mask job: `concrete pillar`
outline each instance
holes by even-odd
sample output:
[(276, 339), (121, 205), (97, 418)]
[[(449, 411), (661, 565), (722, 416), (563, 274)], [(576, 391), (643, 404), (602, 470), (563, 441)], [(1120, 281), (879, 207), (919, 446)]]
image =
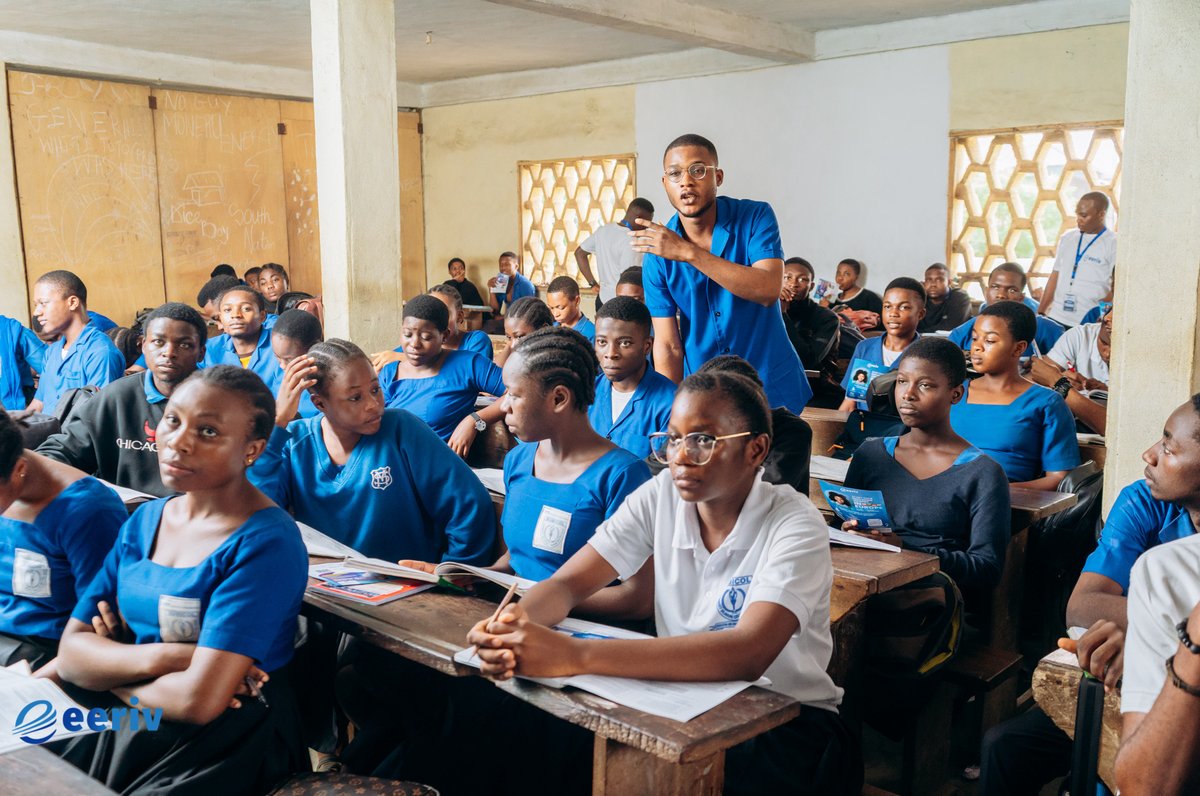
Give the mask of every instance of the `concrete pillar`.
[(1200, 387), (1197, 355), (1200, 350), (1200, 239), (1200, 203), (1195, 192), (1200, 180), (1200, 51), (1194, 44), (1200, 37), (1200, 4), (1193, 0), (1136, 0), (1131, 5), (1125, 124), (1126, 129), (1116, 276), (1111, 395), (1108, 411), (1108, 450), (1105, 481), (1105, 503), (1108, 508), (1121, 488), (1142, 476), (1141, 452), (1159, 438), (1166, 416)]
[(400, 307), (400, 245), (397, 130), (397, 99), (394, 0), (310, 0), (312, 37), (314, 110), (323, 292), (327, 336), (351, 339), (368, 352), (396, 346)]
[[(30, 303), (28, 295), (15, 173), (15, 164), (11, 134), (11, 126), (6, 79), (0, 77), (0, 90), (4, 91), (0, 103), (0, 287), (0, 314), (6, 315), (27, 324), (30, 318)], [(6, 64), (0, 62), (0, 76), (6, 75)]]

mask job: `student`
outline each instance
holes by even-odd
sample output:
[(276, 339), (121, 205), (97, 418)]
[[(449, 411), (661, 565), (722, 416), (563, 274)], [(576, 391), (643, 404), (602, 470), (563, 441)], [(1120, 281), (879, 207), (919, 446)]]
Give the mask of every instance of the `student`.
[(546, 302), (555, 320), (555, 325), (571, 328), (583, 335), (592, 344), (595, 340), (595, 324), (585, 317), (580, 309), (581, 298), (577, 282), (570, 276), (560, 276), (551, 281), (547, 289)]
[(493, 292), (499, 280), (498, 276), (491, 277), (487, 283), (488, 292), (487, 296), (488, 302), (496, 316), (501, 317), (505, 315), (505, 307), (524, 297), (536, 297), (537, 289), (529, 279), (522, 275), (519, 260), (516, 254), (510, 251), (506, 251), (499, 256), (499, 274), (507, 279), (507, 286), (503, 292), (498, 294)]
[(407, 411), (385, 408), (382, 389), (366, 355), (354, 343), (332, 338), (318, 344), (288, 366), (298, 370), (313, 366), (313, 402), (321, 415), (277, 425), (258, 464), (249, 473), (252, 482), (298, 519), (368, 556), (387, 559), (450, 560), (478, 564), (489, 562), (496, 534), (494, 512), (486, 490), (467, 465), (446, 446), (426, 424)]
[(405, 359), (387, 365), (379, 372), (379, 382), (384, 391), (386, 407), (404, 409), (422, 419), (456, 453), (465, 458), (478, 434), (505, 414), (498, 401), (477, 411), (474, 405), (481, 394), (503, 396), (504, 384), (500, 369), (477, 353), (443, 348), (443, 341), (447, 337), (450, 315), (445, 303), (431, 295), (420, 295), (404, 303), (401, 336)]
[(0, 666), (8, 666), (23, 659), (36, 669), (54, 657), (63, 630), (79, 596), (99, 570), (128, 514), (115, 492), (77, 470), (24, 449), (20, 425), (4, 411), (0, 415), (0, 538), (4, 539), (0, 552)]
[[(639, 219), (653, 219), (654, 209), (650, 201), (640, 196), (631, 201), (621, 220), (603, 225), (581, 243), (573, 253), (579, 270), (591, 288), (598, 289), (596, 308), (615, 297), (615, 284), (620, 274), (632, 267), (640, 267), (643, 255), (633, 250), (627, 231), (635, 228), (635, 222)], [(594, 275), (589, 262), (589, 254), (596, 257), (596, 275)]]
[[(697, 372), (683, 381), (675, 400), (668, 433), (655, 439), (655, 455), (669, 462), (670, 469), (639, 488), (571, 559), (493, 622), (481, 621), (468, 633), (468, 643), (478, 645), (484, 674), (502, 681), (513, 677), (588, 673), (672, 681), (754, 680), (765, 674), (772, 688), (803, 703), (798, 718), (728, 751), (725, 763), (725, 793), (858, 794), (863, 775), (855, 744), (836, 712), (842, 693), (826, 672), (832, 648), (829, 626), (829, 598), (832, 576), (827, 530), (809, 499), (791, 488), (764, 483), (758, 471), (771, 444), (770, 410), (761, 390), (741, 376)], [(588, 597), (618, 578), (629, 578), (651, 560), (653, 599), (658, 639), (606, 640), (574, 638), (548, 630)]]
[(323, 340), (323, 331), (319, 320), (312, 314), (300, 309), (292, 309), (283, 311), (271, 333), (271, 348), (280, 369), (284, 373), (276, 399), (276, 421), (283, 426), (298, 416), (302, 418), (312, 417), (320, 413), (312, 402), (309, 389), (312, 385), (311, 375), (313, 367), (288, 370), (288, 366), (295, 360), (306, 355), (312, 347)]
[[(1187, 506), (1200, 504), (1200, 395), (1176, 409), (1166, 422), (1161, 438), (1142, 455), (1147, 464), (1145, 478), (1123, 488), (1110, 510), (1096, 547), (1088, 558), (1067, 605), (1065, 626), (1087, 628), (1087, 632), (1073, 643), (1081, 668), (1104, 682), (1107, 688), (1115, 688), (1123, 676), (1128, 625), (1127, 603), (1132, 569), (1142, 554), (1161, 545), (1192, 536), (1196, 531)], [(1070, 772), (1072, 741), (1041, 709), (1036, 707), (991, 729), (984, 738), (979, 789), (981, 796), (1036, 796), (1047, 783)]]
[[(203, 367), (211, 367), (218, 364), (239, 365), (257, 374), (273, 394), (278, 394), (283, 375), (271, 350), (271, 329), (264, 325), (266, 306), (263, 295), (243, 285), (226, 290), (217, 300), (221, 317), (221, 325), (225, 333), (208, 341)], [(264, 274), (270, 273), (264, 265)]]
[(277, 314), (282, 310), (279, 306), (279, 301), (289, 290), (289, 279), (285, 268), (277, 263), (270, 262), (263, 265), (259, 273), (258, 288), (266, 303), (266, 310), (273, 314)]
[(862, 331), (870, 331), (880, 328), (883, 299), (877, 294), (859, 285), (857, 281), (861, 278), (862, 262), (848, 258), (839, 262), (835, 272), (835, 282), (840, 290), (837, 298), (827, 297), (821, 301), (822, 306), (828, 307), (850, 319)]
[(923, 286), (915, 280), (907, 277), (899, 277), (888, 284), (883, 300), (881, 320), (885, 333), (881, 336), (867, 338), (859, 342), (841, 384), (847, 395), (839, 410), (868, 409), (865, 400), (870, 382), (878, 375), (893, 370), (906, 350), (919, 336), (917, 327), (925, 312), (924, 307), (925, 295)]
[[(444, 283), (429, 289), (428, 294), (441, 300), (447, 307), (450, 314), (450, 324), (442, 347), (446, 349), (467, 351), (479, 354), (490, 362), (494, 360), (494, 349), (490, 336), (479, 330), (463, 331), (461, 327), (465, 316), (462, 298), (454, 287)], [(390, 351), (377, 352), (371, 356), (373, 366), (380, 370), (389, 363), (404, 361), (403, 344)]]
[(159, 471), (156, 432), (168, 400), (179, 385), (195, 371), (205, 355), (206, 325), (197, 311), (184, 304), (172, 302), (160, 306), (151, 312), (144, 321), (143, 354), (149, 364), (148, 370), (118, 379), (76, 409), (64, 424), (61, 432), (48, 438), (38, 449), (39, 453), (117, 485), (159, 496), (172, 494), (161, 479)]
[(116, 791), (144, 793), (182, 792), (241, 794), (264, 793), (295, 770), (307, 768), (286, 668), (292, 654), (298, 615), (307, 579), (307, 555), (294, 521), (250, 484), (245, 471), (263, 451), (274, 414), (273, 398), (261, 381), (239, 367), (219, 366), (200, 371), (173, 393), (157, 431), (163, 482), (178, 496), (148, 502), (127, 519), (105, 564), (72, 611), (54, 666), (72, 696), (89, 707), (138, 706), (161, 710), (161, 723), (152, 732), (143, 725), (66, 740), (62, 756)]
[(596, 332), (594, 347), (602, 373), (595, 386), (595, 399), (588, 411), (589, 420), (597, 433), (642, 459), (650, 455), (649, 434), (666, 430), (676, 385), (649, 365), (647, 358), (652, 346), (652, 320), (646, 307), (632, 298), (615, 296), (602, 304), (596, 315)]
[[(953, 579), (967, 597), (967, 603), (977, 610), (1002, 575), (1010, 528), (1010, 495), (1003, 468), (955, 432), (950, 423), (951, 407), (962, 399), (967, 373), (961, 352), (953, 343), (938, 337), (924, 337), (910, 345), (898, 366), (895, 387), (895, 402), (907, 432), (899, 437), (871, 438), (858, 447), (845, 478), (846, 487), (881, 491), (896, 539), (904, 545), (937, 555), (941, 571)], [(854, 520), (843, 524), (845, 530), (859, 530)]]
[(237, 274), (233, 266), (226, 263), (221, 263), (214, 267), (210, 274), (210, 278), (225, 276), (237, 278)]
[(616, 295), (630, 297), (644, 304), (646, 299), (643, 285), (642, 268), (638, 266), (627, 269), (621, 273), (614, 290)]
[(460, 258), (454, 257), (448, 263), (447, 268), (451, 278), (442, 283), (445, 286), (453, 288), (460, 296), (460, 303), (475, 306), (487, 306), (488, 302), (484, 300), (476, 286), (466, 275), (466, 262)]
[(1035, 333), (1035, 316), (1026, 306), (1014, 301), (1001, 301), (988, 305), (974, 321), (970, 356), (972, 365), (980, 376), (965, 386), (964, 398), (953, 406), (950, 420), (955, 431), (998, 462), (1013, 485), (1049, 491), (1054, 490), (1069, 471), (1080, 464), (1074, 421), (1060, 394), (1031, 382), (1020, 375), (1020, 361)]
[(924, 286), (927, 298), (926, 307), (926, 315), (918, 326), (918, 331), (922, 334), (939, 331), (948, 332), (954, 330), (969, 318), (971, 313), (971, 305), (970, 298), (965, 290), (951, 287), (949, 270), (943, 263), (934, 263), (926, 269), (924, 276)]
[(26, 387), (32, 384), (32, 372), (40, 373), (44, 366), (46, 346), (33, 331), (15, 319), (0, 314), (0, 404), (9, 411), (23, 411), (28, 403)]
[(1065, 231), (1058, 244), (1053, 271), (1046, 284), (1037, 312), (1067, 327), (1079, 324), (1087, 312), (1103, 301), (1111, 301), (1113, 296), (1113, 280), (1117, 247), (1116, 234), (1106, 229), (1106, 215), (1109, 208), (1109, 198), (1101, 192), (1089, 192), (1079, 199), (1075, 210), (1077, 229)]
[(1068, 407), (1079, 422), (1095, 432), (1104, 435), (1107, 427), (1107, 396), (1111, 347), (1111, 307), (1100, 322), (1080, 325), (1067, 330), (1046, 356), (1033, 359), (1030, 376), (1037, 384), (1060, 391)]
[[(1002, 301), (1022, 302), (1027, 279), (1024, 271), (1019, 264), (1007, 262), (995, 266), (989, 274), (986, 296), (987, 300), (986, 308)], [(1024, 360), (1036, 355), (1043, 355), (1052, 349), (1063, 333), (1063, 328), (1053, 321), (1040, 315), (1036, 319), (1035, 333), (1032, 346), (1028, 347), (1023, 356)], [(977, 318), (971, 318), (959, 326), (949, 335), (949, 339), (966, 352), (971, 348), (972, 332)]]
[(109, 338), (93, 324), (89, 323), (86, 312), (87, 290), (83, 282), (72, 271), (59, 270), (46, 273), (35, 283), (33, 292), (34, 312), (45, 334), (62, 336), (48, 347), (35, 396), (26, 408), (28, 412), (54, 413), (60, 400), (69, 390), (86, 386), (102, 387), (124, 375), (125, 359)]
[(838, 315), (810, 300), (809, 296), (814, 278), (814, 271), (808, 261), (800, 257), (785, 259), (783, 288), (780, 303), (789, 338), (801, 361), (809, 368), (818, 369), (830, 368), (836, 364), (838, 341), (840, 337)]
[(210, 279), (198, 292), (196, 301), (202, 315), (209, 321), (220, 327), (220, 315), (219, 298), (229, 289), (241, 286), (236, 277), (226, 276), (217, 276)]
[(248, 269), (244, 272), (243, 279), (246, 285), (255, 290), (260, 290), (259, 285), (259, 276), (262, 270), (263, 269), (257, 266)]
[(516, 343), (523, 338), (542, 328), (554, 326), (553, 316), (545, 303), (535, 297), (526, 297), (513, 302), (503, 322), (505, 336), (508, 343), (507, 347), (496, 355), (495, 364), (502, 368)]

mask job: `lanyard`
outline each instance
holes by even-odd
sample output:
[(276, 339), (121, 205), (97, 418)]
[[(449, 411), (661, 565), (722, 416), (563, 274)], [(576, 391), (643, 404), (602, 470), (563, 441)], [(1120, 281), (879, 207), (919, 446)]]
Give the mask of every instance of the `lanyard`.
[(1082, 258), (1096, 241), (1104, 234), (1107, 228), (1104, 228), (1081, 250), (1083, 234), (1081, 231), (1077, 244), (1077, 249), (1073, 269), (1071, 275), (1071, 284), (1075, 279), (1079, 264)]

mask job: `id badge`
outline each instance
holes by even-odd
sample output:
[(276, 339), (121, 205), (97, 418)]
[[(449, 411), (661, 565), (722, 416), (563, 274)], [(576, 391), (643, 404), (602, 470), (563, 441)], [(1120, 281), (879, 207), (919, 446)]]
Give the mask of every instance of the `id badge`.
[(40, 553), (15, 547), (12, 576), (12, 593), (16, 596), (34, 598), (48, 598), (52, 596), (51, 583), (51, 570), (46, 556)]
[(571, 518), (571, 513), (549, 506), (544, 506), (539, 515), (535, 528), (532, 543), (534, 548), (561, 555), (564, 549)]
[(1063, 310), (1068, 313), (1075, 312), (1077, 303), (1077, 297), (1073, 294), (1068, 294), (1064, 297), (1063, 306)]
[(159, 635), (165, 643), (194, 643), (198, 641), (201, 619), (201, 599), (166, 595), (160, 595), (158, 605)]

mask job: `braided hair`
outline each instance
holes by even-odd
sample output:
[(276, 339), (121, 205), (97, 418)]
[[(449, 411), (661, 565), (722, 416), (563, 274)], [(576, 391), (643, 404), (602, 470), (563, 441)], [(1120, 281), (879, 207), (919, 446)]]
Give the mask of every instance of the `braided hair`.
[(599, 366), (593, 347), (583, 335), (572, 329), (563, 327), (550, 327), (540, 329), (520, 340), (513, 349), (514, 355), (520, 355), (526, 375), (540, 383), (543, 394), (560, 385), (565, 387), (572, 393), (576, 410), (585, 413), (595, 400), (595, 387)]
[(463, 310), (463, 300), (460, 291), (451, 285), (445, 284), (438, 284), (428, 291), (429, 295), (441, 295), (449, 298), (456, 314)]
[(251, 440), (269, 439), (275, 422), (275, 398), (260, 377), (252, 371), (237, 366), (225, 365), (218, 365), (196, 371), (186, 379), (184, 383), (199, 381), (237, 395), (247, 402), (251, 410)]
[(336, 373), (359, 357), (370, 365), (370, 360), (360, 347), (352, 342), (335, 337), (316, 344), (308, 351), (308, 356), (313, 359), (317, 370), (312, 376), (315, 382), (310, 391), (324, 395)]
[(764, 434), (771, 438), (773, 431), (771, 411), (762, 388), (746, 376), (729, 370), (713, 369), (706, 371), (698, 371), (685, 378), (679, 388), (679, 393), (708, 394), (715, 393), (726, 399), (736, 413), (745, 421), (748, 431), (755, 435)]
[(523, 321), (535, 330), (554, 325), (554, 320), (548, 306), (541, 300), (535, 297), (527, 296), (512, 302), (504, 316), (506, 320)]

